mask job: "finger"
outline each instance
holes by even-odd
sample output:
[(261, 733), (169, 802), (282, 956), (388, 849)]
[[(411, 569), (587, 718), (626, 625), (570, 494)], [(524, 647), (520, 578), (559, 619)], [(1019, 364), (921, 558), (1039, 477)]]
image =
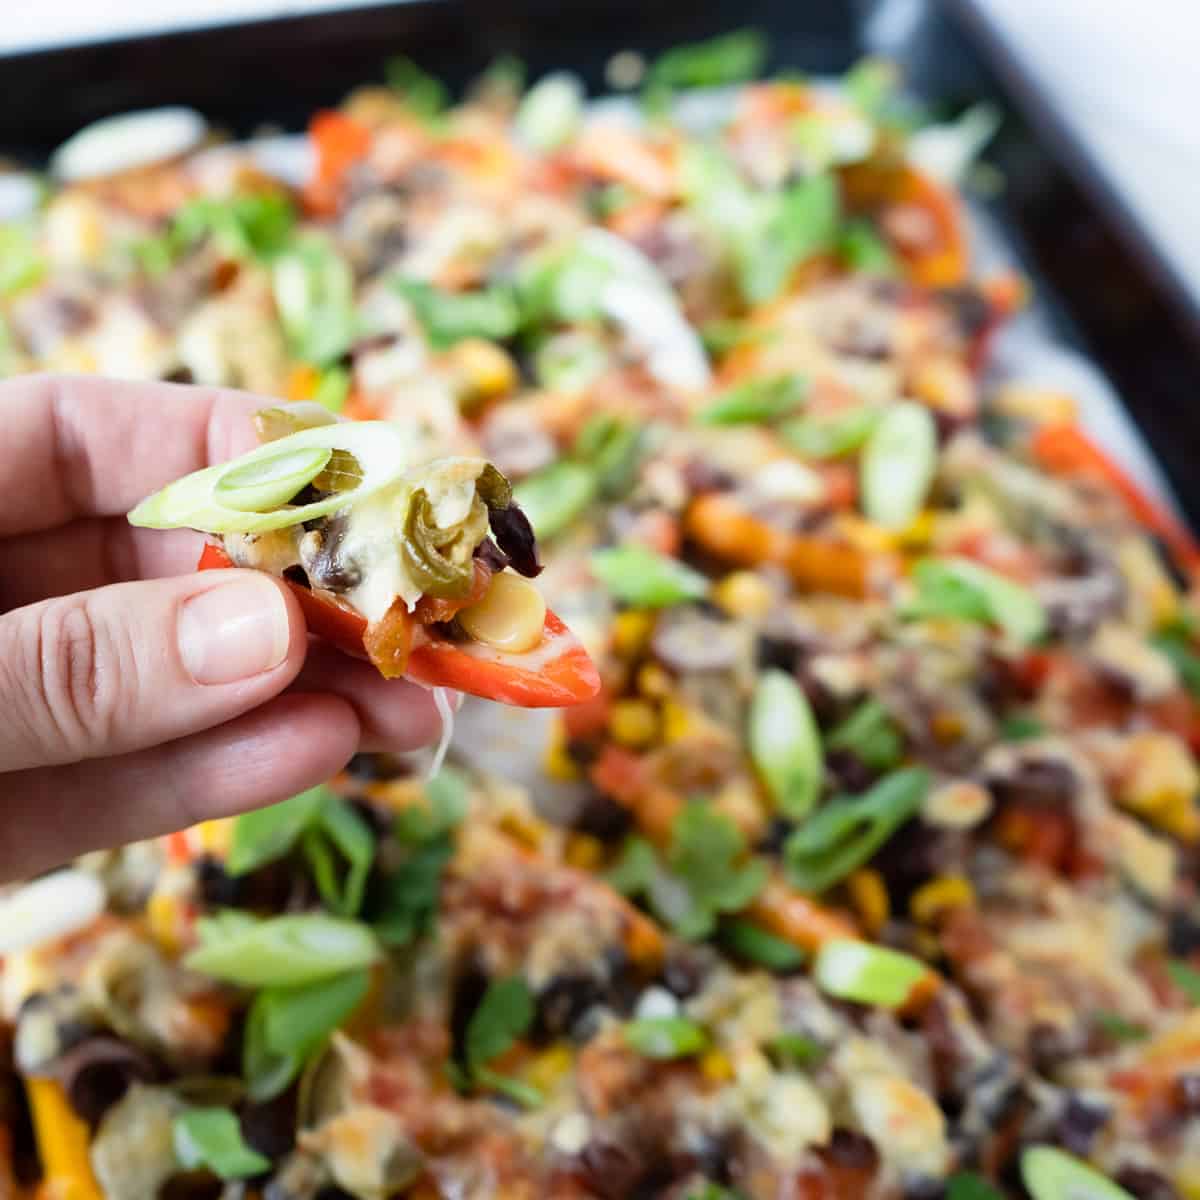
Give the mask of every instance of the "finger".
[(308, 646), (299, 604), (284, 585), (258, 572), (230, 570), (192, 574), (181, 578), (124, 584), (35, 604), (0, 616), (0, 741), (0, 770), (61, 764), (134, 751), (222, 724), (280, 693), (298, 674)]
[(333, 696), (284, 695), (236, 721), (186, 739), (128, 756), (0, 776), (5, 835), (0, 841), (0, 881), (31, 875), (91, 849), (119, 845), (282, 800), (333, 777), (357, 749), (358, 725), (351, 707)]
[(122, 517), (80, 519), (56, 529), (7, 538), (0, 556), (0, 612), (47, 599), (118, 583), (190, 573), (195, 567), (204, 541), (203, 536), (189, 530), (160, 531), (134, 528)]
[(115, 382), (93, 377), (30, 376), (0, 383), (0, 411), (4, 412), (6, 446), (19, 447), (19, 452), (0, 457), (0, 495), (6, 499), (0, 511), (0, 536), (53, 528), (82, 515), (123, 515), (143, 498), (176, 478), (249, 449), (255, 444), (251, 415), (270, 401), (231, 391), (156, 383)]
[(352, 658), (331, 646), (313, 641), (300, 676), (293, 685), (293, 691), (332, 693), (352, 705), (360, 722), (363, 751), (405, 752), (436, 742), (442, 732), (442, 722), (430, 691), (408, 680), (385, 680), (372, 664)]

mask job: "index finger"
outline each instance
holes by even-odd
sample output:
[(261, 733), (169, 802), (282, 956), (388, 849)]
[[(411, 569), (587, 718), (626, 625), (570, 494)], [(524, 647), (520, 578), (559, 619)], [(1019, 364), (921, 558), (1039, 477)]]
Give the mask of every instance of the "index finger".
[(120, 382), (93, 377), (31, 376), (0, 383), (0, 409), (6, 453), (0, 455), (0, 536), (46, 530), (80, 517), (124, 514), (148, 495), (181, 476), (247, 450), (255, 444), (251, 415), (272, 401), (229, 390), (153, 382)]

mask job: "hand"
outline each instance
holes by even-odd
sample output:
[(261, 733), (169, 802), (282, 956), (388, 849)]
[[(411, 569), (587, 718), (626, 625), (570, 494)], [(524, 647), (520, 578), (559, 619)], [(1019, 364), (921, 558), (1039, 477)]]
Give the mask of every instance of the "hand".
[(331, 777), (360, 749), (407, 750), (436, 739), (441, 725), (429, 693), (406, 682), (385, 682), (372, 667), (308, 639), (298, 603), (287, 588), (264, 574), (241, 570), (194, 573), (202, 536), (132, 529), (123, 515), (145, 496), (178, 477), (254, 446), (251, 414), (265, 402), (238, 393), (161, 384), (125, 384), (96, 379), (33, 377), (0, 384), (0, 843), (0, 880), (29, 875), (87, 850), (136, 840), (286, 798)]

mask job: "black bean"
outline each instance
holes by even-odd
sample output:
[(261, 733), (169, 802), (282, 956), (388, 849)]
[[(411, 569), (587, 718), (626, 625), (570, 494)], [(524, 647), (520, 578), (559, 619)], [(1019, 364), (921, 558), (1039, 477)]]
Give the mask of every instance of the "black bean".
[(992, 318), (992, 308), (986, 297), (975, 287), (970, 285), (941, 289), (937, 297), (948, 310), (964, 337), (971, 339), (976, 337), (986, 329)]
[(827, 1159), (836, 1166), (873, 1171), (879, 1166), (880, 1155), (869, 1137), (848, 1129), (840, 1128), (834, 1130), (826, 1152)]
[(1168, 950), (1172, 956), (1187, 957), (1200, 948), (1200, 920), (1195, 913), (1184, 910), (1175, 910), (1170, 915), (1168, 925)]
[(571, 823), (575, 830), (608, 841), (622, 837), (632, 826), (632, 818), (628, 809), (598, 791), (590, 791)]
[(1138, 1165), (1128, 1165), (1119, 1169), (1113, 1180), (1126, 1190), (1137, 1200), (1180, 1200), (1176, 1190), (1166, 1178), (1157, 1170)]
[(210, 856), (205, 856), (199, 860), (196, 866), (198, 886), (205, 905), (211, 907), (235, 907), (244, 895), (245, 889), (240, 879), (229, 875), (220, 861)]
[(539, 994), (537, 1000), (537, 1014), (538, 1026), (543, 1033), (553, 1036), (567, 1035), (588, 1010), (603, 1000), (603, 993), (600, 983), (594, 976), (579, 974), (563, 974), (554, 977)]
[(703, 951), (698, 948), (682, 945), (676, 945), (669, 951), (663, 966), (663, 983), (676, 996), (682, 999), (694, 995), (700, 988), (709, 972), (710, 965)]
[(1106, 1124), (1111, 1114), (1111, 1108), (1101, 1101), (1076, 1094), (1072, 1094), (1067, 1101), (1058, 1122), (1058, 1136), (1064, 1148), (1079, 1156), (1086, 1157), (1096, 1135)]
[(641, 1181), (647, 1167), (636, 1149), (605, 1141), (591, 1141), (581, 1152), (579, 1160), (583, 1181), (587, 1187), (604, 1200), (626, 1200)]
[(835, 777), (840, 789), (856, 795), (867, 790), (876, 779), (878, 773), (864, 762), (854, 751), (846, 749), (833, 749), (826, 752), (826, 766)]
[(1190, 1116), (1200, 1115), (1200, 1073), (1193, 1072), (1178, 1075), (1175, 1080), (1173, 1088), (1173, 1099), (1177, 1107)]
[(273, 1160), (281, 1159), (291, 1151), (295, 1143), (297, 1090), (293, 1087), (270, 1101), (246, 1104), (241, 1113), (241, 1127), (244, 1139), (253, 1149)]
[(991, 775), (985, 782), (999, 803), (1016, 801), (1058, 808), (1069, 804), (1076, 794), (1078, 783), (1075, 773), (1067, 763), (1050, 758), (1036, 759), (1023, 759), (1013, 771)]

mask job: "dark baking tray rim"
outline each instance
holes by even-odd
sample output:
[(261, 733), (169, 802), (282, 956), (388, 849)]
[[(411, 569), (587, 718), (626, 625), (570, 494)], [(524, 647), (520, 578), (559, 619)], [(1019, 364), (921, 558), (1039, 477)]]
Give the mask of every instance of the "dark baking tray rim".
[[(499, 52), (517, 53), (537, 72), (561, 66), (575, 67), (595, 90), (603, 87), (603, 63), (613, 51), (630, 45), (649, 50), (743, 25), (756, 25), (772, 35), (775, 64), (816, 72), (841, 70), (862, 53), (866, 3), (787, 0), (715, 0), (702, 6), (644, 4), (643, 0), (489, 0), (408, 0), (404, 3), (295, 15), (47, 49), (0, 57), (9, 103), (0, 107), (0, 150), (35, 163), (71, 130), (108, 112), (169, 102), (189, 103), (239, 134), (265, 123), (298, 128), (312, 109), (334, 102), (352, 86), (375, 77), (388, 54), (403, 51), (459, 86)], [(1038, 82), (974, 0), (931, 0), (923, 34), (908, 66), (916, 90), (948, 106), (983, 97), (999, 101), (1009, 117), (992, 156), (1009, 183), (992, 208), (1058, 318), (1058, 334), (1085, 353), (1112, 382), (1194, 528), (1200, 526), (1200, 408), (1200, 318), (1174, 272), (1082, 145), (1053, 110)]]

